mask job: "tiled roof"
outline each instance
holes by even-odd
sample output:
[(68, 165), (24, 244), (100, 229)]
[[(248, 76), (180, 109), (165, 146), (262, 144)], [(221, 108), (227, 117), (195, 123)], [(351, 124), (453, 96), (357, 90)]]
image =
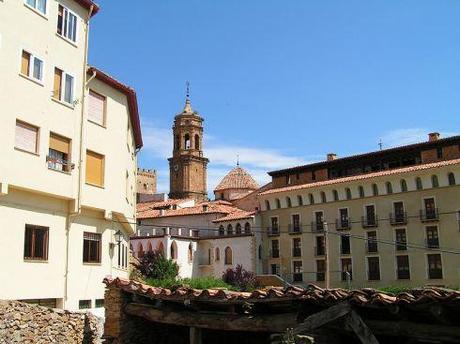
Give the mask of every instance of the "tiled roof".
[(90, 9), (92, 5), (93, 9), (91, 15), (92, 16), (93, 16), (98, 13), (98, 12), (100, 9), (99, 5), (94, 2), (95, 1), (89, 0), (74, 0), (83, 7), (89, 10), (91, 10)]
[(388, 176), (407, 173), (415, 172), (435, 168), (446, 166), (455, 165), (460, 163), (460, 159), (454, 159), (434, 163), (419, 165), (396, 169), (382, 171), (371, 173), (352, 176), (347, 177), (328, 180), (312, 183), (303, 184), (271, 189), (261, 193), (260, 195), (265, 195), (284, 192), (298, 190), (306, 189), (324, 186), (337, 184), (369, 179), (377, 177)]
[(390, 305), (407, 306), (429, 305), (435, 302), (460, 305), (460, 292), (443, 288), (427, 287), (404, 292), (394, 295), (368, 288), (359, 290), (333, 289), (324, 289), (311, 285), (306, 289), (293, 286), (284, 288), (280, 287), (270, 287), (250, 292), (238, 292), (219, 289), (207, 289), (201, 290), (183, 287), (178, 288), (173, 290), (151, 286), (134, 281), (117, 278), (105, 277), (104, 282), (108, 288), (117, 288), (129, 293), (135, 294), (154, 299), (159, 299), (169, 301), (182, 301), (189, 300), (209, 302), (243, 303), (248, 302), (266, 302), (294, 300), (309, 301), (322, 306), (329, 306), (347, 301), (354, 305), (365, 307), (392, 306)]
[(215, 188), (214, 191), (220, 191), (230, 189), (244, 189), (255, 190), (259, 188), (259, 186), (249, 173), (241, 167), (237, 166), (237, 167), (231, 170), (221, 181)]
[(163, 210), (155, 209), (149, 209), (148, 203), (143, 203), (138, 205), (137, 210), (137, 219), (145, 219), (165, 217), (186, 216), (194, 215), (213, 214), (222, 214), (226, 215), (234, 212), (239, 209), (233, 206), (232, 206), (230, 202), (222, 201), (215, 201), (211, 202), (203, 202), (196, 205), (192, 207), (188, 207), (175, 209), (167, 209)]
[(218, 219), (212, 221), (212, 222), (217, 223), (221, 222), (237, 220), (244, 219), (248, 219), (253, 217), (255, 213), (256, 212), (250, 212), (238, 209), (234, 212), (229, 214), (228, 215)]

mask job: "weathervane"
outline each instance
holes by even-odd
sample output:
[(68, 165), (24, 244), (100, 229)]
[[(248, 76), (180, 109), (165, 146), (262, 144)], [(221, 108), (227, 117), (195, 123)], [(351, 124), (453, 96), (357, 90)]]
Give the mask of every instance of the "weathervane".
[(383, 147), (383, 143), (381, 139), (380, 139), (378, 144), (380, 149), (381, 151)]
[(186, 81), (186, 97), (188, 101), (190, 98), (190, 82), (188, 81)]
[(239, 160), (239, 154), (237, 154), (237, 166), (239, 166), (240, 165)]

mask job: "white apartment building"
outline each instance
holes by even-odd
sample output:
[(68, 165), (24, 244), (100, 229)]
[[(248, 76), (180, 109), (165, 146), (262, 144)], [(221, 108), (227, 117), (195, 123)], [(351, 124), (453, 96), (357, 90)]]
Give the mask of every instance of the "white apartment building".
[(0, 0), (0, 127), (2, 131), (0, 138), (0, 299), (17, 299), (70, 310), (98, 308), (103, 306), (104, 288), (102, 281), (106, 275), (128, 277), (128, 239), (135, 231), (135, 198), (136, 156), (142, 144), (136, 92), (96, 68), (87, 66), (89, 20), (100, 8), (90, 0)]

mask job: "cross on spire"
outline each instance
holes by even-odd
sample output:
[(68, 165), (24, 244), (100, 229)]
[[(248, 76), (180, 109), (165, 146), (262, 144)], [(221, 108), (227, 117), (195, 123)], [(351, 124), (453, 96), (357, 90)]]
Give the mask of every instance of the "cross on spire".
[(193, 113), (193, 111), (191, 107), (190, 96), (190, 82), (188, 81), (186, 81), (186, 100), (183, 112), (186, 113)]
[(237, 166), (241, 165), (240, 164), (239, 159), (239, 154), (237, 154)]

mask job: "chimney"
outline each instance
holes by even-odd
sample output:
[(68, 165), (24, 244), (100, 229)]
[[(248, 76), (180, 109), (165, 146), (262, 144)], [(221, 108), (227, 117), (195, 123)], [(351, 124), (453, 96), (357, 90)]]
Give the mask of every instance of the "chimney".
[(431, 142), (436, 141), (439, 139), (440, 135), (438, 132), (433, 132), (428, 134), (429, 140), (427, 141)]
[(337, 154), (333, 153), (328, 153), (327, 156), (327, 161), (332, 161), (337, 159)]

